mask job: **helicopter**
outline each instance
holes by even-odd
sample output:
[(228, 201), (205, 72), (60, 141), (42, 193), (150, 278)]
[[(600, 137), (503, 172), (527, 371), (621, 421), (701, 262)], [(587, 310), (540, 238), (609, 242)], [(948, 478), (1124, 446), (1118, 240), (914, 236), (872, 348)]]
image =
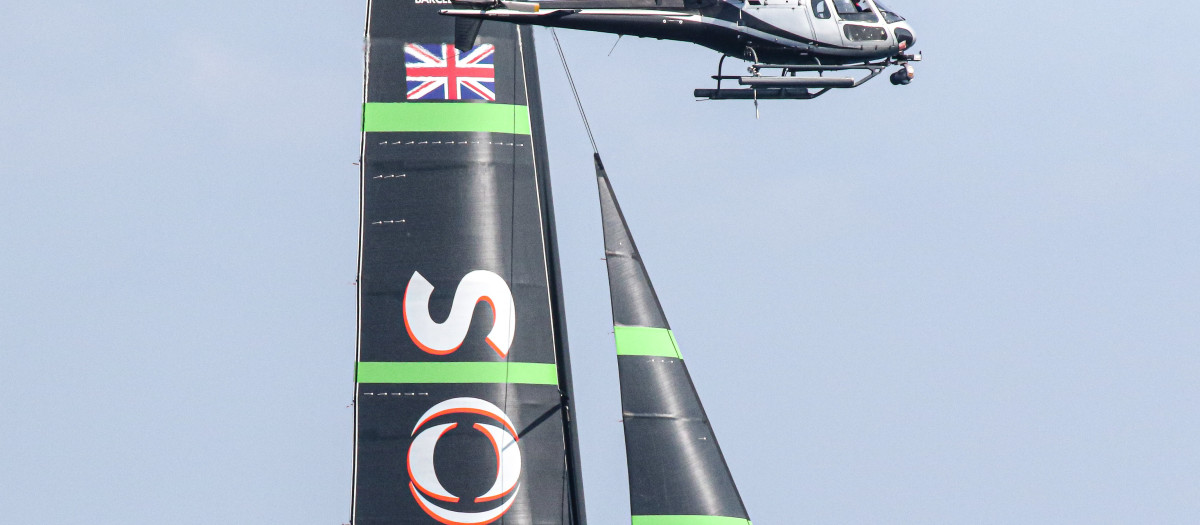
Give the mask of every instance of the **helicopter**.
[[(722, 53), (715, 76), (716, 88), (693, 90), (697, 99), (720, 100), (741, 99), (791, 99), (813, 99), (835, 89), (856, 88), (894, 66), (899, 68), (889, 76), (893, 85), (908, 85), (916, 75), (912, 63), (922, 60), (921, 54), (909, 54), (916, 41), (913, 29), (903, 17), (879, 0), (547, 0), (538, 2), (521, 0), (451, 0), (452, 9), (441, 9), (440, 14), (455, 17), (455, 47), (464, 51), (472, 47), (484, 20), (582, 30), (695, 43)], [(748, 75), (725, 75), (724, 62), (729, 56), (749, 61)], [(867, 73), (859, 79), (851, 76), (826, 76), (826, 73), (856, 71)], [(722, 81), (736, 81), (741, 87), (722, 87)]]

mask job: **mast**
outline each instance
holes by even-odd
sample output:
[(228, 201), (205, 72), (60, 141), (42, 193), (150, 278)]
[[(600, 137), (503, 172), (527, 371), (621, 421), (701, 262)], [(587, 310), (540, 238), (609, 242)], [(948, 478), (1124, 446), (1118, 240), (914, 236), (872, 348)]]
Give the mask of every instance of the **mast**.
[(599, 189), (621, 390), (633, 525), (750, 525), (749, 518), (681, 355), (677, 344), (615, 196), (600, 157), (596, 153), (595, 162)]
[(356, 375), (354, 484), (351, 522), (358, 525), (468, 524), (584, 525), (583, 507), (562, 302), (541, 105), (531, 29), (507, 24), (485, 24), (477, 40), (458, 50), (454, 47), (454, 19), (439, 16), (439, 3), (429, 0), (372, 0), (368, 3), (365, 100), (363, 111), (358, 340)]

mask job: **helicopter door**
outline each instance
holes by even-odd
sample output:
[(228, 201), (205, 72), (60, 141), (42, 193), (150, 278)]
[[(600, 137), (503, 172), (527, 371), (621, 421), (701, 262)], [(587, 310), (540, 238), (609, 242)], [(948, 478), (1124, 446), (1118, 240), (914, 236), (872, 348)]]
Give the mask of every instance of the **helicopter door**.
[(806, 10), (812, 27), (815, 40), (822, 44), (827, 44), (841, 46), (843, 41), (834, 10), (833, 0), (810, 0), (810, 9)]
[(798, 13), (801, 0), (747, 0), (745, 7), (747, 13), (772, 26), (794, 34), (803, 35), (809, 34), (809, 28), (802, 14)]

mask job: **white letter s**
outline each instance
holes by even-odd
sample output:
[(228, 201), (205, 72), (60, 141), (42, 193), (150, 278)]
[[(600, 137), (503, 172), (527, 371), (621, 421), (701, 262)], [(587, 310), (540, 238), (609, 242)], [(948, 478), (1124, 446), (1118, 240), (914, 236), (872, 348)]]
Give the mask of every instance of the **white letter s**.
[(425, 352), (436, 355), (447, 355), (457, 350), (464, 341), (470, 326), (475, 306), (479, 301), (485, 301), (491, 306), (494, 318), (492, 328), (485, 340), (502, 358), (506, 358), (515, 334), (515, 305), (510, 288), (500, 276), (490, 271), (478, 270), (466, 275), (460, 282), (456, 290), (449, 316), (443, 324), (433, 321), (429, 313), (428, 303), (435, 288), (419, 272), (415, 272), (407, 286), (404, 298), (404, 319), (407, 331), (413, 342)]

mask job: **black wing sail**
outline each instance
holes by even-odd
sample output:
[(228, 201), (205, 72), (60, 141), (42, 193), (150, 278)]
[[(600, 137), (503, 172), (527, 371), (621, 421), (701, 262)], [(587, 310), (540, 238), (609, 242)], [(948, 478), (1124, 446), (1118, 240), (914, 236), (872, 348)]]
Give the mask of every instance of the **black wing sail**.
[(569, 412), (570, 386), (540, 98), (531, 29), (507, 24), (485, 24), (476, 41), (464, 51), (454, 49), (455, 19), (438, 15), (439, 2), (416, 0), (372, 0), (368, 7), (366, 92), (363, 112), (361, 237), (359, 279), (359, 333), (356, 381), (356, 440), (352, 522), (357, 525), (435, 525), (439, 523), (549, 525), (584, 524), (574, 432)]
[(749, 525), (749, 518), (695, 389), (616, 198), (600, 158), (597, 154), (595, 158), (600, 197), (621, 389), (633, 525)]

